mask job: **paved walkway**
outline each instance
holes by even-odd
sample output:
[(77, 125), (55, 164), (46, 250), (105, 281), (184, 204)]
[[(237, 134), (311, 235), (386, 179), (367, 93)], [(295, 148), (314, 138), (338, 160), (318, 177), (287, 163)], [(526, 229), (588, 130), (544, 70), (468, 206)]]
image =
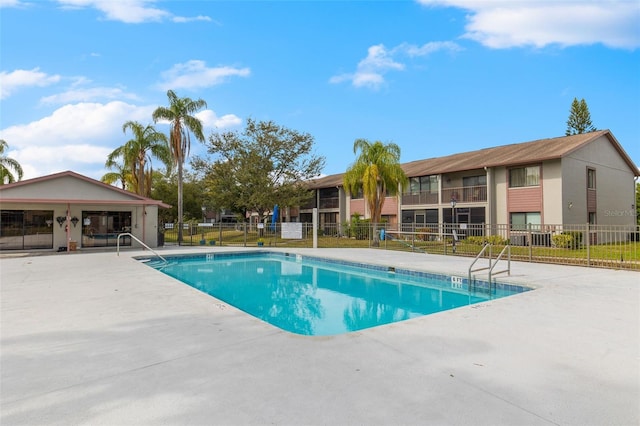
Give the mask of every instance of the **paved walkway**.
[[(143, 252), (129, 251), (117, 256), (113, 253), (73, 253), (0, 259), (1, 297), (0, 359), (1, 377), (0, 420), (1, 425), (144, 425), (167, 424), (196, 425), (232, 424), (489, 425), (638, 425), (640, 421), (640, 273), (634, 272), (522, 263), (513, 263), (513, 276), (501, 280), (535, 286), (535, 291), (381, 327), (333, 337), (304, 337), (283, 332), (131, 259)], [(363, 249), (297, 249), (288, 251), (465, 275), (470, 259)], [(188, 251), (220, 251), (226, 248), (192, 248)], [(185, 250), (162, 250), (162, 255)]]

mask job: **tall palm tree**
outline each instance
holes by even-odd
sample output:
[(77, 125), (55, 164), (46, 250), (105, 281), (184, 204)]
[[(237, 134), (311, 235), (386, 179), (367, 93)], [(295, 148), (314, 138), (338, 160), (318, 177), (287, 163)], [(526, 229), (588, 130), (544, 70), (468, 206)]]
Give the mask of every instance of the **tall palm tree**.
[(147, 182), (145, 175), (151, 168), (151, 158), (154, 157), (163, 162), (169, 170), (172, 161), (171, 154), (166, 135), (158, 131), (151, 125), (144, 126), (138, 122), (134, 121), (126, 121), (123, 126), (123, 132), (126, 133), (128, 129), (132, 132), (133, 138), (128, 141), (123, 145), (117, 148), (107, 157), (106, 167), (114, 166), (116, 158), (122, 158), (124, 167), (130, 169), (133, 182), (135, 186), (134, 192), (143, 196), (147, 193), (150, 193), (150, 188), (145, 188), (145, 182)]
[(384, 144), (378, 140), (372, 143), (365, 139), (357, 139), (353, 145), (354, 154), (360, 152), (355, 161), (347, 170), (343, 179), (345, 189), (352, 195), (362, 191), (369, 211), (374, 228), (374, 245), (378, 245), (377, 225), (380, 221), (382, 209), (387, 195), (393, 195), (397, 194), (400, 186), (405, 184), (408, 180), (400, 165), (400, 147), (394, 143)]
[(178, 189), (178, 243), (182, 243), (183, 199), (183, 167), (185, 160), (189, 154), (191, 139), (190, 133), (193, 133), (197, 140), (204, 143), (204, 138), (202, 122), (192, 115), (201, 109), (207, 107), (206, 101), (200, 99), (194, 100), (188, 97), (179, 98), (171, 89), (167, 93), (169, 103), (169, 107), (158, 107), (153, 113), (153, 119), (156, 123), (161, 120), (168, 121), (170, 125), (169, 136), (171, 153), (174, 163), (177, 167)]
[(23, 175), (23, 171), (21, 166), (17, 160), (5, 156), (5, 151), (8, 151), (8, 143), (4, 140), (0, 139), (0, 185), (7, 183), (13, 183), (22, 179)]

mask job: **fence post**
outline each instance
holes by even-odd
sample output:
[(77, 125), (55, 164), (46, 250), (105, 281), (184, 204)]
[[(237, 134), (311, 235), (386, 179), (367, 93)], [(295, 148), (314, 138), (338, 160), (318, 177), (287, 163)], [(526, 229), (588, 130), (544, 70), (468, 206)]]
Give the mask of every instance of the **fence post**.
[(412, 252), (416, 251), (416, 234), (417, 233), (413, 232), (411, 234), (411, 250)]
[(589, 268), (590, 264), (590, 225), (588, 221), (586, 224), (586, 243), (587, 261), (587, 265)]
[(244, 247), (247, 247), (247, 223), (245, 220), (243, 223), (243, 241)]
[(532, 262), (532, 252), (533, 248), (532, 241), (531, 222), (527, 224), (528, 233), (528, 237), (529, 255), (529, 262)]
[(446, 222), (443, 222), (443, 234), (442, 232), (443, 237), (442, 239), (444, 243), (444, 255), (447, 255), (447, 229)]
[(220, 222), (218, 223), (219, 227), (219, 237), (220, 247), (222, 244), (222, 222)]

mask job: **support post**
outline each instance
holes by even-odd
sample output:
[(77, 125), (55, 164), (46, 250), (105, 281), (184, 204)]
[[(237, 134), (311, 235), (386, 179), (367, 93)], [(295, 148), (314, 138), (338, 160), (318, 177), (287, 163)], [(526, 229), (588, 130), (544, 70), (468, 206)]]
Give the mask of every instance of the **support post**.
[(318, 210), (317, 208), (313, 208), (312, 216), (313, 236), (313, 247), (314, 249), (318, 248)]

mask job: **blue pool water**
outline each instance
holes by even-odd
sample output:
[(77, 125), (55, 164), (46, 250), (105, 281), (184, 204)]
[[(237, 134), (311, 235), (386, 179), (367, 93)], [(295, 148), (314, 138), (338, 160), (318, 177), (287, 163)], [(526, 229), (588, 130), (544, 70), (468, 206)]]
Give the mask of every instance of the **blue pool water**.
[(530, 290), (526, 287), (474, 281), (470, 287), (467, 279), (377, 266), (333, 261), (325, 259), (284, 253), (251, 252), (247, 253), (220, 253), (192, 256), (178, 256), (168, 258), (169, 263), (151, 262), (146, 263), (183, 282), (241, 310), (284, 330), (303, 335), (332, 335), (355, 331), (413, 318)]

